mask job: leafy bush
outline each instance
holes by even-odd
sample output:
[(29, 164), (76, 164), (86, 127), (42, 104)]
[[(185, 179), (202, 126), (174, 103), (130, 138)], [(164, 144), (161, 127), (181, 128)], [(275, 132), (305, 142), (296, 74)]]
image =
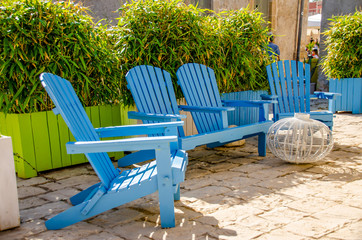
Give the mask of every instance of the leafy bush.
[(362, 12), (357, 10), (353, 15), (337, 16), (332, 18), (330, 28), (323, 33), (327, 36), (325, 42), (327, 54), (322, 62), (323, 70), (328, 77), (341, 79), (342, 78), (361, 78), (362, 76)]
[[(117, 28), (113, 30), (115, 35), (119, 36), (119, 43), (115, 46), (123, 60), (121, 84), (123, 93), (127, 91), (124, 76), (128, 70), (135, 66), (145, 64), (152, 65), (167, 70), (176, 81), (175, 72), (182, 64), (193, 62), (202, 63), (214, 69), (221, 92), (262, 89), (268, 87), (264, 68), (269, 60), (266, 51), (268, 29), (263, 26), (264, 22), (259, 13), (246, 10), (225, 12), (218, 14), (208, 11), (214, 14), (208, 17), (204, 11), (191, 5), (186, 5), (180, 0), (161, 1), (157, 0), (144, 0), (142, 1), (133, 1), (121, 7), (121, 17)], [(129, 94), (123, 94), (124, 101), (129, 104), (133, 99)], [(176, 88), (176, 97), (182, 97), (180, 90)]]
[(254, 11), (250, 12), (249, 9), (240, 9), (242, 10), (224, 12), (215, 16), (211, 22), (212, 29), (206, 31), (211, 35), (206, 51), (208, 52), (212, 51), (213, 55), (205, 63), (216, 70), (219, 88), (223, 92), (230, 92), (250, 90), (257, 90), (267, 88), (268, 84), (266, 77), (266, 65), (270, 63), (269, 57), (265, 50), (267, 49), (268, 29), (263, 24), (265, 23), (260, 13)]
[(26, 113), (52, 109), (52, 104), (44, 90), (40, 85), (39, 75), (43, 72), (50, 72), (61, 76), (71, 81), (78, 95), (85, 106), (95, 105), (118, 101), (121, 94), (118, 83), (120, 70), (119, 68), (120, 62), (110, 46), (112, 40), (104, 26), (96, 26), (84, 8), (69, 1), (52, 3), (51, 1), (32, 0), (10, 1), (2, 1), (0, 13), (0, 111), (12, 113)]

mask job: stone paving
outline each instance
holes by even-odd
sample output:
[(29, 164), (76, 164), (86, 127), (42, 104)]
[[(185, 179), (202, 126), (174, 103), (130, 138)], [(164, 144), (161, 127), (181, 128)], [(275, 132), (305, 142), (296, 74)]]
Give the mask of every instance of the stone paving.
[(324, 239), (330, 240), (345, 239), (362, 239), (362, 115), (353, 115), (349, 113), (336, 114), (334, 132), (335, 145), (332, 152), (320, 162), (313, 164), (305, 164), (297, 165), (284, 162), (268, 152), (266, 157), (257, 156), (256, 139), (247, 140), (243, 146), (223, 147), (211, 150), (201, 147), (189, 152), (189, 164), (185, 181), (181, 188), (181, 200), (175, 202), (176, 220), (176, 227), (171, 229), (161, 229), (160, 224), (157, 193), (116, 208), (87, 220), (57, 231), (47, 231), (44, 225), (45, 220), (70, 207), (68, 198), (98, 181), (96, 176), (88, 164), (44, 173), (35, 178), (24, 180), (18, 178), (18, 187), (21, 221), (21, 226), (11, 230), (0, 232), (0, 239), (139, 239), (144, 240), (157, 239), (240, 239), (275, 240)]

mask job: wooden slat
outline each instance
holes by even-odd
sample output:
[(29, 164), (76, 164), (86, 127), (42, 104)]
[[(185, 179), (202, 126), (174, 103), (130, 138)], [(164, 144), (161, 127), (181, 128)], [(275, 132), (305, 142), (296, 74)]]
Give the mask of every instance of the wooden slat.
[(279, 78), (279, 82), (281, 89), (281, 93), (284, 109), (285, 112), (290, 112), (290, 109), (288, 101), (286, 81), (285, 76), (283, 63), (288, 64), (288, 61), (282, 62), (284, 61), (280, 61), (278, 62)]
[(287, 92), (288, 96), (289, 108), (289, 112), (295, 112), (295, 108), (293, 96), (293, 91), (292, 78), (290, 69), (290, 65), (289, 61), (285, 61), (284, 63), (286, 79)]
[(51, 155), (52, 169), (57, 168), (59, 168), (63, 166), (62, 161), (61, 147), (59, 130), (57, 117), (53, 112), (47, 111), (46, 114), (47, 120), (47, 124), (49, 135), (50, 151)]
[(40, 112), (36, 113), (33, 113), (31, 116), (32, 127), (33, 131), (33, 135), (35, 150), (35, 155), (38, 160), (39, 158), (39, 161), (37, 161), (37, 169), (40, 171), (49, 170), (47, 169), (52, 169), (51, 153), (50, 149), (49, 134), (47, 125), (46, 112)]
[(289, 61), (291, 62), (292, 74), (293, 90), (294, 104), (295, 108), (295, 112), (301, 112), (301, 105), (299, 95), (298, 77), (297, 74), (297, 62), (295, 61)]

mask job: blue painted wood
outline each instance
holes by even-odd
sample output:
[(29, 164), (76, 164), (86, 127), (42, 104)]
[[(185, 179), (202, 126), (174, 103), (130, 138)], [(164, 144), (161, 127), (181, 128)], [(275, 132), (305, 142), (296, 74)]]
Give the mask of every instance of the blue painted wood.
[[(148, 118), (154, 120), (159, 117), (160, 121), (164, 121), (166, 115), (179, 116), (179, 108), (183, 110), (187, 110), (194, 114), (193, 119), (200, 134), (189, 136), (185, 136), (182, 129), (179, 129), (179, 144), (180, 148), (186, 150), (193, 149), (197, 146), (208, 144), (210, 146), (214, 147), (256, 135), (262, 135), (264, 137), (272, 123), (271, 121), (262, 121), (248, 125), (231, 128), (227, 128), (227, 111), (235, 109), (223, 106), (217, 87), (213, 70), (202, 66), (199, 68), (190, 68), (189, 71), (183, 71), (184, 76), (186, 76), (185, 81), (190, 80), (187, 78), (196, 77), (201, 80), (191, 87), (185, 86), (189, 90), (185, 93), (195, 105), (189, 104), (186, 106), (177, 106), (171, 79), (170, 74), (165, 71), (155, 67), (149, 66), (138, 66), (131, 69), (126, 76), (129, 88), (132, 94), (140, 114), (141, 119), (146, 123)], [(161, 95), (154, 97), (157, 99), (166, 99), (166, 101), (158, 101), (150, 102), (141, 100), (151, 97), (146, 95), (152, 95), (148, 89), (143, 89), (151, 82), (156, 82), (156, 78), (159, 85), (153, 85), (154, 88), (158, 88), (157, 93)], [(264, 140), (260, 139), (259, 155), (265, 156), (266, 145)], [(158, 113), (151, 114), (152, 109), (170, 109), (162, 114)], [(209, 94), (206, 96), (198, 94), (203, 92), (206, 88)], [(132, 112), (129, 117), (137, 117), (137, 114)], [(155, 107), (152, 105), (162, 105), (163, 103), (169, 106), (160, 106)], [(201, 79), (204, 75), (209, 77), (206, 79)], [(260, 103), (256, 108), (263, 109), (265, 107), (259, 107)], [(152, 74), (156, 72), (161, 73), (158, 75)], [(202, 103), (197, 105), (197, 101)]]
[[(183, 122), (160, 123), (132, 126), (123, 126), (94, 129), (72, 87), (68, 81), (50, 73), (43, 73), (40, 77), (42, 84), (48, 93), (54, 104), (71, 131), (77, 141), (67, 144), (67, 153), (84, 153), (101, 181), (71, 198), (71, 202), (74, 206), (46, 221), (46, 227), (53, 230), (65, 227), (136, 199), (158, 191), (159, 195), (161, 222), (161, 227), (175, 227), (174, 203), (174, 196), (178, 197), (179, 185), (184, 179), (187, 163), (187, 156), (186, 152), (178, 149), (177, 142), (177, 127), (181, 127)], [(145, 150), (147, 160), (151, 156), (157, 159), (138, 168), (122, 171), (115, 168), (106, 152), (126, 151)], [(99, 136), (104, 137), (115, 137), (126, 136), (127, 134), (138, 134), (163, 135), (151, 137), (141, 137), (101, 141)], [(145, 157), (137, 153), (136, 157), (141, 159)]]
[(336, 93), (340, 93), (343, 95), (339, 98), (333, 100), (334, 105), (333, 106), (332, 112), (341, 111), (350, 111), (354, 114), (362, 114), (362, 78), (345, 78), (343, 79), (330, 79), (329, 84), (329, 90)]
[[(253, 123), (255, 123), (259, 121), (259, 109), (257, 108), (245, 107), (238, 107), (233, 111), (228, 112), (228, 116), (229, 124), (232, 125), (243, 125)], [(243, 100), (261, 100), (261, 95), (264, 94), (268, 94), (268, 92), (263, 90), (259, 90), (261, 91), (247, 91), (237, 92), (227, 93), (223, 93), (221, 97), (222, 100), (234, 100), (238, 101)]]
[[(220, 136), (220, 140), (217, 142), (208, 144), (209, 147), (214, 147), (225, 144), (227, 142), (231, 142), (249, 137), (248, 134), (243, 133), (251, 129), (254, 131), (251, 135), (259, 135), (259, 155), (265, 156), (265, 135), (267, 130), (264, 132), (261, 127), (259, 130), (254, 125), (270, 124), (271, 122), (267, 120), (267, 113), (268, 107), (264, 107), (271, 102), (269, 101), (261, 101), (257, 102), (234, 100), (229, 99), (227, 100), (221, 101), (220, 94), (217, 85), (214, 70), (201, 64), (191, 63), (182, 65), (177, 71), (176, 75), (188, 105), (194, 107), (220, 108), (224, 106), (230, 107), (253, 107), (259, 110), (259, 114), (258, 121), (248, 125), (243, 125), (237, 124), (239, 127), (231, 128), (227, 128), (230, 124), (230, 120), (228, 115), (226, 115), (227, 112), (223, 111), (221, 117), (214, 115), (204, 113), (204, 118), (202, 119), (195, 117), (194, 120), (199, 133), (206, 133), (200, 128), (197, 127), (200, 125), (214, 126), (206, 131), (217, 133), (224, 132), (225, 136)], [(226, 137), (227, 134), (235, 137), (234, 141), (230, 136)], [(209, 119), (209, 121), (204, 121)]]
[(287, 117), (292, 117), (295, 112), (303, 112), (311, 114), (311, 118), (322, 121), (325, 124), (332, 129), (333, 123), (333, 113), (330, 111), (310, 112), (310, 98), (313, 97), (329, 99), (332, 106), (332, 100), (339, 94), (329, 93), (315, 92), (315, 96), (310, 94), (310, 65), (300, 62), (285, 60), (266, 66), (271, 95), (272, 96), (263, 96), (262, 99), (271, 99), (274, 95), (279, 104), (275, 104), (273, 108), (275, 121)]

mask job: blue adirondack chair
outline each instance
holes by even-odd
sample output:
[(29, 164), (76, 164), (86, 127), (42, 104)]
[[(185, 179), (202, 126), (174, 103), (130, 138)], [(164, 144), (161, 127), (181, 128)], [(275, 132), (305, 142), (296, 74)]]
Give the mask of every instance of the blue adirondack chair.
[(260, 107), (260, 121), (256, 123), (232, 128), (228, 128), (226, 112), (234, 109), (230, 108), (222, 107), (220, 101), (220, 96), (216, 89), (204, 90), (212, 92), (218, 100), (220, 104), (216, 106), (178, 106), (176, 100), (170, 74), (166, 71), (156, 67), (143, 65), (134, 67), (127, 73), (126, 77), (128, 85), (137, 106), (138, 112), (129, 112), (129, 118), (140, 119), (145, 123), (153, 122), (174, 121), (179, 121), (186, 116), (179, 114), (179, 109), (187, 111), (200, 112), (206, 116), (204, 122), (198, 122), (199, 118), (195, 116), (194, 121), (198, 129), (199, 133), (191, 136), (185, 136), (182, 127), (178, 127), (179, 133), (179, 145), (181, 149), (188, 150), (193, 149), (198, 146), (207, 144), (210, 147), (214, 147), (253, 136), (259, 135), (259, 145), (258, 150), (260, 156), (265, 156), (266, 152), (266, 134), (273, 121), (266, 120), (266, 113), (267, 106), (270, 101), (259, 101), (253, 102), (243, 101), (237, 102), (233, 101), (229, 101), (230, 105), (235, 106), (239, 104), (256, 107)]
[[(43, 73), (40, 77), (42, 84), (56, 107), (53, 111), (56, 115), (60, 113), (75, 138), (76, 142), (67, 143), (67, 152), (71, 154), (84, 153), (101, 181), (69, 199), (74, 206), (48, 220), (45, 224), (48, 229), (59, 229), (91, 217), (105, 211), (150, 194), (158, 190), (161, 220), (161, 227), (175, 227), (174, 200), (179, 200), (179, 184), (183, 181), (187, 163), (187, 155), (185, 151), (177, 149), (177, 127), (182, 126), (182, 122), (109, 127), (94, 129), (70, 82), (58, 76), (48, 73)], [(142, 150), (152, 149), (157, 159), (137, 168), (121, 171), (114, 166), (106, 152)], [(148, 137), (138, 137), (132, 138), (100, 141), (100, 137), (118, 137), (145, 134), (156, 134), (160, 136)]]
[[(263, 95), (261, 99), (275, 99), (278, 101), (273, 105), (274, 121), (288, 117), (293, 117), (296, 112), (308, 113), (312, 119), (318, 120), (322, 122), (332, 129), (333, 125), (333, 115), (332, 111), (333, 105), (333, 99), (340, 95), (339, 93), (315, 92), (311, 96), (310, 91), (310, 65), (301, 62), (285, 60), (285, 61), (274, 62), (266, 67), (271, 94), (272, 95)], [(329, 111), (310, 111), (310, 98), (329, 99)]]

